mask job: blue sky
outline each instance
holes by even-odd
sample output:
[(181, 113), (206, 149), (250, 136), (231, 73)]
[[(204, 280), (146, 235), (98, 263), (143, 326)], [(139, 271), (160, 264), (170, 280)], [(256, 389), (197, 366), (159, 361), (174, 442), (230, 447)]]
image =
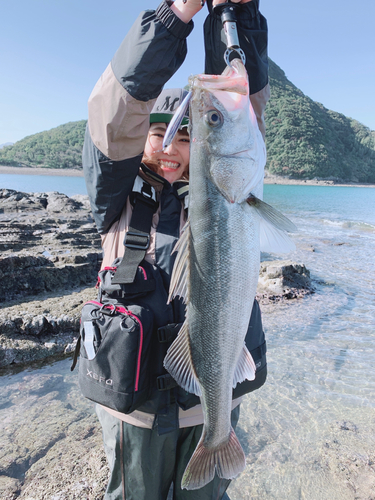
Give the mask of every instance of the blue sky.
[[(139, 1), (115, 0), (2, 0), (0, 7), (2, 18), (0, 34), (0, 143), (15, 142), (26, 136), (69, 122), (87, 118), (87, 99), (96, 81), (109, 62), (125, 34), (141, 10), (158, 6), (158, 0)], [(375, 131), (375, 31), (373, 27), (375, 16), (375, 1), (365, 0), (360, 2), (332, 0), (321, 2), (261, 0), (261, 11), (267, 17), (269, 26), (269, 55), (285, 72), (288, 78), (308, 96), (329, 108), (356, 119)], [(183, 66), (170, 82), (169, 87), (185, 86), (189, 74), (202, 72), (203, 66), (203, 50), (202, 27), (207, 7), (195, 19), (195, 29), (188, 39), (188, 56)]]

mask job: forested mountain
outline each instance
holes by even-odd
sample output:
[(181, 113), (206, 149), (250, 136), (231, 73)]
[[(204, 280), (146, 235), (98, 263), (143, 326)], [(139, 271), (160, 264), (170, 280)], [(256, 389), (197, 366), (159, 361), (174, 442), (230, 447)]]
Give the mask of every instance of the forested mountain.
[[(351, 182), (364, 182), (375, 183), (375, 133), (357, 121), (327, 109), (323, 105), (312, 100), (306, 96), (286, 78), (285, 73), (274, 63), (270, 59), (270, 75), (271, 97), (266, 110), (266, 122), (267, 128), (266, 137), (268, 160), (266, 168), (272, 173), (292, 178), (305, 179), (320, 178)], [(81, 154), (86, 120), (65, 124), (53, 129), (30, 136), (0, 150), (0, 165), (9, 165), (54, 168), (81, 168)]]
[(354, 119), (348, 118), (341, 114), (329, 110), (319, 103), (315, 102), (306, 96), (287, 79), (284, 72), (274, 63), (270, 60), (270, 75), (271, 97), (266, 109), (266, 139), (268, 158), (268, 168), (271, 173), (296, 178), (310, 179), (315, 177), (322, 178), (334, 178), (346, 181), (375, 183), (375, 133)]
[(70, 122), (50, 130), (26, 137), (10, 146), (5, 147), (0, 150), (0, 165), (37, 167), (56, 168), (81, 168), (81, 160), (82, 148), (86, 124), (86, 120), (82, 120), (77, 122)]

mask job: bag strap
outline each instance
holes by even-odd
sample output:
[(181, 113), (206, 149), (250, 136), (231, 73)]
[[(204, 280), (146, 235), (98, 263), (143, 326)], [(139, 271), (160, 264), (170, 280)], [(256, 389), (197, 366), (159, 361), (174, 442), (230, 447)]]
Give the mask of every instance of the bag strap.
[(80, 352), (81, 342), (81, 335), (79, 335), (74, 353), (74, 355), (71, 367), (71, 371), (73, 371), (74, 370), (77, 363)]
[(158, 327), (157, 333), (158, 341), (161, 343), (166, 343), (174, 341), (178, 334), (182, 326), (182, 323), (175, 323), (171, 324), (168, 324), (162, 327)]
[[(112, 284), (122, 284), (133, 283), (139, 264), (143, 260), (150, 245), (150, 235), (153, 215), (159, 207), (155, 197), (155, 190), (147, 183), (137, 176), (131, 196), (132, 198), (133, 210), (129, 228), (125, 235), (124, 241), (125, 251), (124, 256), (121, 261), (112, 280)], [(140, 181), (144, 183), (140, 188)]]

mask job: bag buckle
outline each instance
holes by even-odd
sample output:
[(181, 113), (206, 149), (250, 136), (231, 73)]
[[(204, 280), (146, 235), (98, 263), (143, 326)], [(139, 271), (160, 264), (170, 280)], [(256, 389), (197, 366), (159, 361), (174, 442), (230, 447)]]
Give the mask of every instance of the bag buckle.
[(103, 304), (100, 309), (100, 312), (108, 316), (112, 316), (115, 315), (116, 311), (116, 306), (115, 306), (112, 304)]
[(146, 233), (130, 231), (128, 231), (125, 235), (124, 245), (129, 248), (146, 251), (149, 248), (150, 244), (150, 235)]
[(177, 386), (178, 385), (171, 375), (167, 374), (166, 375), (162, 375), (158, 377), (157, 377), (156, 381), (157, 383), (157, 387), (159, 391), (164, 391), (169, 390)]
[(176, 337), (182, 326), (182, 323), (172, 323), (174, 324), (169, 324), (162, 327), (159, 327), (157, 331), (158, 341), (161, 343), (165, 343), (173, 341)]

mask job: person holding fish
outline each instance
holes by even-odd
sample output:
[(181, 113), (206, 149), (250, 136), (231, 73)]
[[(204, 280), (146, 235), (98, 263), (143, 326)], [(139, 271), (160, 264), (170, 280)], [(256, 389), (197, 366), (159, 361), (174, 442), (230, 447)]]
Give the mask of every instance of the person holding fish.
[[(264, 385), (267, 373), (264, 336), (259, 308), (254, 298), (259, 265), (259, 235), (241, 238), (249, 225), (259, 232), (259, 217), (255, 212), (260, 213), (265, 156), (263, 111), (269, 97), (266, 19), (259, 13), (259, 0), (235, 0), (239, 43), (237, 59), (231, 59), (223, 39), (223, 21), (215, 9), (221, 0), (207, 1), (209, 13), (204, 25), (205, 45), (205, 74), (191, 79), (191, 113), (180, 107), (188, 92), (182, 89), (162, 89), (183, 62), (187, 51), (186, 39), (193, 28), (193, 17), (204, 7), (202, 0), (163, 0), (159, 7), (141, 13), (93, 90), (89, 100), (89, 116), (83, 152), (83, 164), (88, 194), (104, 253), (102, 269), (112, 269), (115, 259), (122, 258), (128, 268), (151, 264), (158, 278), (155, 303), (144, 293), (139, 300), (154, 312), (156, 333), (165, 335), (156, 342), (149, 369), (154, 386), (147, 401), (130, 413), (121, 413), (102, 405), (96, 405), (111, 474), (104, 499), (175, 500), (229, 499), (226, 490), (231, 480), (245, 468), (245, 457), (234, 432), (239, 416), (241, 396)], [(128, 243), (144, 216), (134, 200), (147, 195), (152, 201), (151, 225), (145, 246)], [(212, 213), (215, 219), (203, 224), (201, 234), (196, 221), (197, 211)], [(206, 257), (196, 262), (184, 256), (195, 243), (194, 252), (202, 247)], [(180, 115), (172, 137), (166, 130), (177, 110)], [(193, 154), (203, 141), (200, 129), (203, 117), (205, 130), (209, 130), (203, 149)], [(225, 235), (225, 246), (215, 234), (205, 240), (212, 227)], [(235, 236), (229, 235), (225, 220), (238, 223)], [(205, 283), (206, 265), (210, 259), (211, 274), (216, 280)], [(216, 299), (219, 311), (206, 314), (207, 308)], [(212, 180), (208, 180), (198, 172), (211, 171)], [(217, 157), (215, 152), (225, 146), (230, 149)], [(173, 251), (182, 232), (177, 256)], [(227, 337), (221, 338), (221, 328), (229, 330)], [(237, 255), (236, 248), (244, 245), (243, 252)], [(199, 188), (205, 190), (203, 205)], [(224, 280), (222, 289), (216, 287), (220, 279)], [(253, 263), (245, 254), (255, 255)], [(175, 260), (180, 269), (172, 271)], [(203, 276), (194, 271), (201, 266)], [(222, 169), (222, 157), (228, 158)]]

